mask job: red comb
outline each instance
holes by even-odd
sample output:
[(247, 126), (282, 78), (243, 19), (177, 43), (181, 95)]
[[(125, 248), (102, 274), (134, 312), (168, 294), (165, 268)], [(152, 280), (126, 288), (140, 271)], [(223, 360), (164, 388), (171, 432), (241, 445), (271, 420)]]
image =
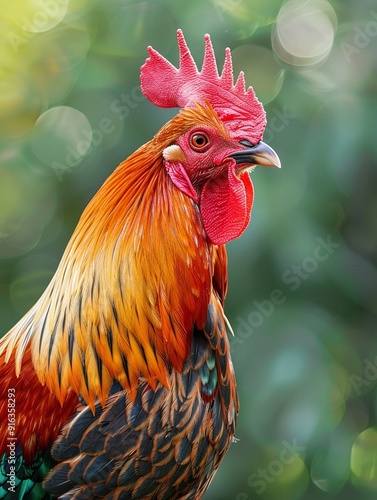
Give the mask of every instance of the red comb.
[(208, 100), (228, 129), (232, 137), (237, 140), (245, 139), (255, 144), (261, 140), (266, 123), (265, 113), (262, 104), (258, 101), (252, 88), (245, 89), (244, 72), (240, 73), (234, 85), (231, 50), (226, 48), (224, 66), (220, 77), (218, 73), (213, 47), (209, 35), (205, 35), (205, 50), (202, 70), (199, 71), (186, 43), (182, 31), (178, 30), (177, 35), (179, 50), (179, 69), (175, 68), (168, 60), (151, 47), (148, 47), (149, 57), (141, 69), (141, 88), (145, 96), (154, 104), (161, 107), (193, 107), (196, 102), (203, 103)]

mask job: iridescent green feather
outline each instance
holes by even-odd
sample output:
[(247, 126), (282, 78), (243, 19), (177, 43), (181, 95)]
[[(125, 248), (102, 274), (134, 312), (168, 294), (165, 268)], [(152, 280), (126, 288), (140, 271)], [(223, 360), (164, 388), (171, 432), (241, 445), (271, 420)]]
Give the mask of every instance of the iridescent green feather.
[(26, 466), (22, 455), (19, 449), (16, 449), (16, 459), (11, 459), (4, 453), (0, 459), (0, 499), (9, 500), (51, 500), (53, 497), (45, 492), (42, 487), (42, 482), (44, 478), (53, 465), (51, 460), (47, 455), (43, 456), (40, 455), (36, 456), (33, 462), (30, 466)]

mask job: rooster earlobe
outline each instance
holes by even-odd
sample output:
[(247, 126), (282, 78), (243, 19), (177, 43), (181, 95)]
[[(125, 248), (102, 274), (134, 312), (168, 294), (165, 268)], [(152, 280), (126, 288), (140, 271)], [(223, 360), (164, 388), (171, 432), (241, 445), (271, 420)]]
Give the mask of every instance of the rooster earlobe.
[(170, 162), (166, 161), (165, 166), (166, 170), (174, 185), (182, 192), (191, 198), (195, 203), (199, 203), (198, 195), (193, 186), (184, 167), (178, 162)]

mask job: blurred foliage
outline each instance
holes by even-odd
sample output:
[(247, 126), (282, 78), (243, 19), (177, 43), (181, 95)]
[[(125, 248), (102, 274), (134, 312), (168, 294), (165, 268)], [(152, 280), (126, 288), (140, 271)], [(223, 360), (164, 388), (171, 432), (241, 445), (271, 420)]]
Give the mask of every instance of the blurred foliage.
[(175, 30), (182, 27), (196, 61), (202, 61), (204, 32), (211, 34), (220, 67), (225, 46), (232, 47), (235, 70), (244, 70), (248, 81), (266, 106), (268, 124), (264, 139), (280, 154), (282, 170), (257, 168), (253, 175), (256, 193), (251, 224), (242, 238), (229, 244), (229, 284), (227, 312), (236, 333), (231, 343), (241, 402), (237, 438), (205, 498), (218, 500), (281, 499), (371, 499), (377, 496), (377, 348), (376, 325), (377, 303), (377, 122), (377, 7), (375, 1), (307, 0), (210, 0), (137, 2), (129, 0), (3, 0), (0, 18), (0, 333), (4, 334), (37, 299), (52, 276), (82, 210), (97, 189), (118, 163), (151, 137), (176, 111), (156, 108), (145, 100), (139, 90), (139, 69), (146, 56), (146, 46), (152, 45), (175, 62), (177, 57)]

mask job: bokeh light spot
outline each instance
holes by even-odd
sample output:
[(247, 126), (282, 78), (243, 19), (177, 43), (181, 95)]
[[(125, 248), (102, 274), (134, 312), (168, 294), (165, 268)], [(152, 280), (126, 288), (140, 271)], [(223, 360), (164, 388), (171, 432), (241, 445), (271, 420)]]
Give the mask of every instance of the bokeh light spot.
[(80, 73), (80, 63), (85, 60), (88, 51), (90, 47), (90, 41), (88, 33), (84, 30), (80, 30), (68, 27), (58, 27), (57, 29), (50, 31), (32, 39), (29, 43), (28, 48), (34, 57), (38, 54), (43, 54), (38, 63), (38, 65), (33, 67), (36, 79), (40, 88), (44, 90), (48, 98), (49, 106), (53, 103), (63, 98), (73, 87)]
[(359, 482), (366, 486), (372, 487), (377, 489), (377, 428), (369, 428), (359, 434), (352, 447), (351, 456), (351, 470), (357, 483)]
[(343, 426), (340, 428), (335, 429), (326, 443), (316, 451), (312, 460), (311, 467), (311, 477), (315, 485), (321, 490), (328, 493), (334, 493), (339, 491), (344, 485), (348, 479), (350, 470), (349, 462), (350, 454), (350, 439), (347, 435), (351, 430)]
[(293, 65), (312, 65), (324, 61), (330, 52), (332, 47), (335, 34), (336, 20), (336, 15), (331, 5), (325, 0), (315, 0), (303, 2), (300, 0), (290, 0), (282, 6), (276, 21), (276, 29), (273, 38), (273, 47), (278, 56), (284, 61)]
[(267, 2), (264, 0), (212, 0), (217, 17), (225, 27), (239, 39), (244, 39), (250, 36), (260, 27), (268, 25), (274, 21), (279, 10), (281, 0), (271, 0)]
[(50, 30), (59, 24), (63, 19), (67, 12), (69, 4), (69, 0), (61, 0), (57, 1), (45, 0), (14, 0), (8, 4), (9, 8), (7, 12), (9, 20), (24, 31), (32, 33), (41, 33)]
[(34, 125), (38, 117), (47, 107), (47, 99), (40, 90), (37, 84), (30, 75), (16, 72), (12, 73), (0, 70), (0, 137), (7, 138), (13, 138), (20, 137), (31, 129)]
[(66, 168), (68, 170), (76, 166), (89, 151), (91, 147), (92, 135), (92, 129), (88, 120), (84, 114), (74, 108), (67, 106), (58, 106), (46, 111), (37, 121), (34, 127), (31, 142), (32, 149), (37, 158), (43, 162), (44, 164), (53, 168), (60, 165), (61, 169)]
[(56, 203), (55, 183), (46, 179), (42, 184), (39, 178), (24, 168), (25, 159), (16, 154), (7, 156), (3, 154), (0, 158), (0, 198), (1, 202), (0, 221), (0, 259), (19, 256), (29, 251), (36, 246), (46, 225), (54, 214)]

